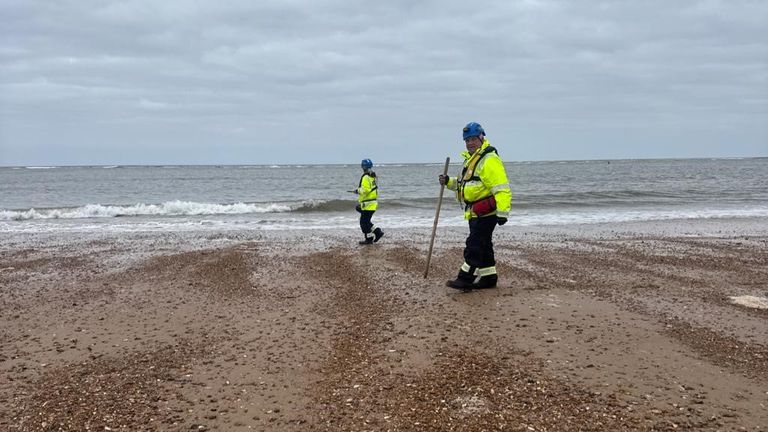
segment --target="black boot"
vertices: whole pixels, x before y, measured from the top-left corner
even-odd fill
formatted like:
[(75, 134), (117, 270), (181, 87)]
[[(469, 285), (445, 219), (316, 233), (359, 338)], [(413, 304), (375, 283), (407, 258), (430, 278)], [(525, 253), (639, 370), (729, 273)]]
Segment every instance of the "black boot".
[(367, 238), (359, 242), (360, 245), (369, 245), (373, 244), (374, 240), (374, 239), (370, 237), (365, 237)]
[(384, 235), (384, 233), (380, 228), (376, 228), (374, 231), (374, 242), (378, 242)]
[(472, 289), (473, 285), (474, 277), (470, 274), (461, 270), (460, 270), (456, 279), (447, 281), (445, 285), (448, 287), (461, 290), (467, 291)]
[(457, 278), (456, 280), (449, 280), (444, 284), (448, 287), (464, 291), (469, 291), (474, 287), (472, 283)]
[(493, 274), (495, 275), (490, 275), (481, 277), (479, 281), (473, 284), (473, 288), (480, 289), (495, 288), (497, 284), (497, 275)]

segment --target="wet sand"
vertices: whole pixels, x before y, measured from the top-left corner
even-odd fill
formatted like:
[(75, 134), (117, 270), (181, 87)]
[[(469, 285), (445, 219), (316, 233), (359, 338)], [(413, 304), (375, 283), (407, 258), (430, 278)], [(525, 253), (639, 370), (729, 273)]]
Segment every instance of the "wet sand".
[(429, 278), (423, 279), (429, 230), (390, 231), (380, 245), (358, 246), (356, 232), (223, 232), (219, 233), (0, 235), (0, 431), (96, 430), (435, 431), (521, 430), (532, 431), (768, 430), (768, 310), (732, 304), (731, 296), (768, 297), (768, 224), (763, 220), (652, 223), (554, 228), (503, 228), (495, 238), (500, 287), (463, 294), (442, 286), (460, 266), (465, 229), (440, 230)]

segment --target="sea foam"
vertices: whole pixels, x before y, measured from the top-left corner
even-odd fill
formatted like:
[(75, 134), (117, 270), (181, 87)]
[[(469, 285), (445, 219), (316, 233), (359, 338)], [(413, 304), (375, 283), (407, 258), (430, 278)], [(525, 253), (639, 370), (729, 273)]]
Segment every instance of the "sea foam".
[(176, 200), (159, 204), (137, 204), (129, 206), (124, 206), (93, 204), (73, 208), (33, 209), (16, 211), (12, 210), (0, 210), (0, 220), (56, 219), (103, 218), (130, 216), (169, 216), (192, 215), (215, 215), (288, 212), (292, 210), (291, 205), (276, 203), (248, 203), (216, 204), (181, 201)]

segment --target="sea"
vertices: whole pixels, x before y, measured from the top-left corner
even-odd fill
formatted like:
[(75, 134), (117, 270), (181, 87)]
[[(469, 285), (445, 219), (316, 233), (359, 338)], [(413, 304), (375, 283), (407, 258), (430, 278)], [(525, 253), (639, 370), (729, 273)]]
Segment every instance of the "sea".
[[(356, 188), (362, 171), (357, 164), (328, 165), (104, 166), (34, 166), (0, 167), (0, 233), (185, 231), (357, 229), (359, 215), (355, 212), (356, 196), (347, 191)], [(588, 224), (679, 219), (768, 217), (768, 158), (724, 158), (714, 159), (600, 160), (509, 162), (505, 164), (513, 195), (509, 224), (521, 226)], [(436, 178), (443, 172), (444, 163), (428, 164), (380, 164), (374, 168), (378, 175), (379, 207), (373, 222), (386, 229), (432, 227), (441, 188)], [(445, 189), (439, 219), (440, 226), (458, 226), (466, 224), (453, 192)], [(448, 174), (457, 175), (462, 165), (453, 162)]]

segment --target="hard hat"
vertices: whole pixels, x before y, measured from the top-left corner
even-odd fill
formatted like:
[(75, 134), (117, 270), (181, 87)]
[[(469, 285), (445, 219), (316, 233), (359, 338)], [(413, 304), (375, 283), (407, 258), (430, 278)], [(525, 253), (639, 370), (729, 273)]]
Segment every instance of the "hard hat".
[(363, 159), (361, 162), (361, 168), (365, 169), (369, 169), (373, 167), (373, 162), (369, 159)]
[(481, 135), (485, 135), (485, 131), (479, 123), (473, 122), (469, 122), (463, 129), (463, 139), (465, 140), (471, 137), (478, 137)]

